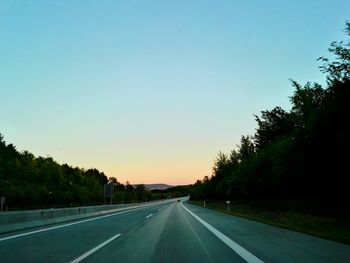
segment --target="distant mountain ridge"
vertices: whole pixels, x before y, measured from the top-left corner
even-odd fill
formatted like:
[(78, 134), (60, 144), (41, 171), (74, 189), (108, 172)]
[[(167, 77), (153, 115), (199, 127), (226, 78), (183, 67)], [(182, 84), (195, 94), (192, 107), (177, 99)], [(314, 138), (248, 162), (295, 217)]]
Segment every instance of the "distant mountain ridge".
[(145, 188), (148, 190), (166, 190), (166, 189), (174, 187), (173, 185), (164, 184), (160, 183), (156, 184), (144, 184)]

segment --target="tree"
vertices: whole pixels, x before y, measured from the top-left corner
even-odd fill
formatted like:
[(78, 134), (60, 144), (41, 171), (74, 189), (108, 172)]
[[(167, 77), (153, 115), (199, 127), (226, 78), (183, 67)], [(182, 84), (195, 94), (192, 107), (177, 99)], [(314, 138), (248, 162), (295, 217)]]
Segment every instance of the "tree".
[(224, 177), (228, 170), (229, 170), (229, 166), (230, 164), (229, 159), (227, 155), (221, 152), (219, 152), (215, 160), (213, 170), (213, 180), (215, 180), (221, 177)]
[[(347, 42), (341, 41), (336, 41), (332, 42), (328, 50), (335, 55), (335, 59), (331, 61), (330, 59), (324, 57), (320, 57), (319, 59), (325, 63), (320, 67), (321, 71), (327, 74), (327, 79), (329, 83), (342, 82), (349, 80), (350, 76), (350, 41), (348, 40)], [(350, 23), (348, 20), (345, 25), (345, 32), (348, 37), (350, 37)]]
[(293, 128), (293, 123), (290, 117), (290, 114), (284, 110), (280, 107), (276, 107), (270, 111), (261, 111), (261, 117), (254, 115), (256, 120), (258, 124), (258, 127), (254, 136), (254, 141), (255, 145), (258, 150), (265, 146), (270, 144), (280, 137), (290, 133)]
[(295, 88), (294, 95), (290, 98), (292, 103), (292, 109), (291, 114), (294, 124), (294, 128), (302, 129), (306, 128), (309, 123), (313, 121), (313, 120), (320, 110), (325, 101), (327, 94), (327, 92), (323, 89), (321, 85), (314, 83), (313, 85), (309, 82), (303, 86), (296, 82), (297, 81), (292, 81), (292, 84)]
[[(252, 140), (252, 137), (248, 135), (246, 136), (242, 136), (241, 139), (241, 144), (237, 147), (239, 148), (238, 155), (242, 163), (250, 159), (255, 153), (255, 146)], [(232, 156), (232, 153), (231, 154)]]
[(147, 192), (145, 186), (142, 184), (138, 184), (138, 186), (137, 184), (135, 188), (136, 196), (137, 200), (140, 201), (146, 201)]

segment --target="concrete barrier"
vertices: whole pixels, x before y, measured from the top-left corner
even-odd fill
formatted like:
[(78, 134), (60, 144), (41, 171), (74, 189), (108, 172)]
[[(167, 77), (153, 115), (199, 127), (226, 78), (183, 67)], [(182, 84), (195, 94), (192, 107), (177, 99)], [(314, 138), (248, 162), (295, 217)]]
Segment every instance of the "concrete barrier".
[(162, 203), (166, 203), (174, 201), (174, 199), (142, 203), (122, 204), (110, 205), (92, 206), (68, 208), (50, 209), (30, 210), (18, 211), (4, 212), (0, 213), (0, 233), (5, 233), (13, 231), (18, 230), (37, 227), (45, 225), (58, 223), (89, 217), (97, 216), (102, 214), (106, 214), (138, 207), (153, 205)]

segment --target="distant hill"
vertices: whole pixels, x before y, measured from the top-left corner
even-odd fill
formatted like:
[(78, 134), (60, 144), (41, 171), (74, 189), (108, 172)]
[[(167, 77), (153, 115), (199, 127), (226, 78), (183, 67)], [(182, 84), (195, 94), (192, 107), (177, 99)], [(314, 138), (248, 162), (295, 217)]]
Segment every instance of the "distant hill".
[(166, 190), (166, 189), (174, 187), (175, 186), (165, 184), (161, 184), (162, 183), (158, 184), (144, 184), (145, 188), (148, 190)]

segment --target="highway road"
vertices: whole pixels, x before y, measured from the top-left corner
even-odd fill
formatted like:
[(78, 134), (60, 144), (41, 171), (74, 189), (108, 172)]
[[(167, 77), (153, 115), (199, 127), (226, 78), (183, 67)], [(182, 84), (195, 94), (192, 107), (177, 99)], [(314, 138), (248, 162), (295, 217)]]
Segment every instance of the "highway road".
[(184, 202), (171, 202), (152, 205), (87, 219), (9, 233), (0, 237), (0, 262), (156, 262), (350, 262), (350, 246), (271, 226), (213, 211)]

